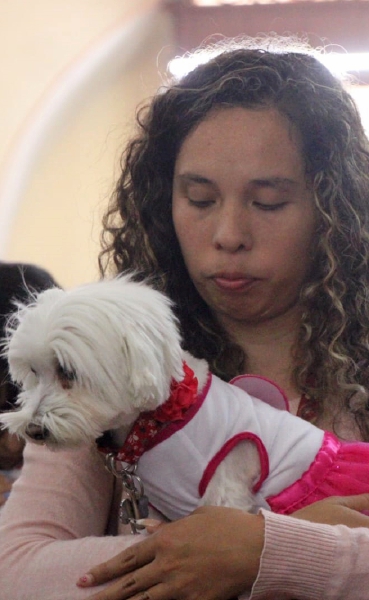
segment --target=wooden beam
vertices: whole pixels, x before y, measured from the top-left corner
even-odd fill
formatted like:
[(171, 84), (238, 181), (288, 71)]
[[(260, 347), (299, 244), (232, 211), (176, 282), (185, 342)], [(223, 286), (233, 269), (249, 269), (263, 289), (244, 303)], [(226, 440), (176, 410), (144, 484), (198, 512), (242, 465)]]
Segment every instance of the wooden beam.
[(292, 33), (306, 36), (314, 47), (330, 44), (342, 46), (347, 52), (369, 52), (369, 2), (362, 0), (342, 0), (324, 2), (296, 2), (269, 4), (257, 4), (246, 6), (227, 5), (216, 7), (204, 7), (188, 6), (181, 2), (169, 2), (166, 8), (172, 12), (176, 30), (178, 53), (194, 49), (212, 34), (221, 34), (227, 37), (232, 37), (242, 34), (247, 34), (253, 36), (263, 33), (275, 32), (279, 34)]

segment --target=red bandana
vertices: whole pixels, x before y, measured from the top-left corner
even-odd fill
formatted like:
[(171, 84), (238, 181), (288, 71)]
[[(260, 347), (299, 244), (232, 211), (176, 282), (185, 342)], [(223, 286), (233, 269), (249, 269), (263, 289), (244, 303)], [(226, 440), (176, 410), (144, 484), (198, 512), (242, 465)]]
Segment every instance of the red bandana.
[(116, 460), (132, 464), (136, 463), (138, 460), (151, 444), (157, 433), (163, 429), (167, 423), (184, 420), (186, 411), (189, 407), (194, 404), (197, 399), (198, 387), (198, 381), (190, 367), (184, 361), (183, 366), (184, 374), (184, 378), (181, 382), (173, 381), (170, 390), (170, 395), (167, 401), (156, 409), (152, 411), (148, 411), (140, 414), (133, 426), (124, 443), (123, 447), (118, 450), (104, 447), (98, 448), (105, 453), (114, 452), (116, 456)]

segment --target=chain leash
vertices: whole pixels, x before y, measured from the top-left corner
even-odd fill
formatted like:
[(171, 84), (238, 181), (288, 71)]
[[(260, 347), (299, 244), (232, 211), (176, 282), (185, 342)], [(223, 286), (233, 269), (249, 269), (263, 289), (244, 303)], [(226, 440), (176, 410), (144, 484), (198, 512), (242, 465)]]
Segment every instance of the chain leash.
[(108, 453), (105, 458), (105, 466), (109, 472), (122, 481), (123, 488), (125, 497), (120, 501), (119, 516), (120, 522), (124, 525), (130, 525), (132, 535), (137, 533), (146, 527), (136, 522), (140, 519), (147, 518), (149, 513), (149, 505), (148, 498), (144, 492), (144, 487), (142, 481), (138, 475), (136, 475), (137, 463), (133, 464), (124, 463), (116, 459), (115, 453)]

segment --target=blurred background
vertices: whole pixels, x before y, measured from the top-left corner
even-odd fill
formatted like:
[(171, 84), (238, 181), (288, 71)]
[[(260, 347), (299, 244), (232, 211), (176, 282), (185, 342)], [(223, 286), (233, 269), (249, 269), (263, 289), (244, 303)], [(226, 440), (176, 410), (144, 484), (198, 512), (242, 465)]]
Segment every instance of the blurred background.
[(1, 93), (0, 98), (0, 260), (33, 262), (49, 270), (60, 284), (67, 287), (98, 278), (97, 260), (100, 244), (101, 219), (119, 172), (119, 158), (127, 138), (132, 133), (137, 105), (155, 93), (165, 80), (169, 61), (195, 48), (211, 35), (225, 36), (250, 35), (273, 32), (281, 34), (293, 33), (307, 37), (311, 44), (338, 55), (339, 66), (348, 70), (355, 82), (351, 89), (361, 111), (364, 124), (369, 132), (369, 0), (288, 1), (141, 0), (0, 0)]

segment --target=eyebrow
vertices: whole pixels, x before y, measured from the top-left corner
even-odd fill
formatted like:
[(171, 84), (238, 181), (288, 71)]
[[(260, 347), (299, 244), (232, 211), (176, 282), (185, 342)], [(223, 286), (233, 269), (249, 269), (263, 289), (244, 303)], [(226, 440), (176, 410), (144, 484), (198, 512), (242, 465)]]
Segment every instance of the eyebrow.
[(185, 174), (180, 174), (175, 177), (175, 179), (179, 180), (180, 182), (187, 183), (195, 183), (202, 184), (215, 185), (213, 181), (209, 179), (194, 173), (183, 173)]
[(272, 177), (270, 178), (265, 178), (255, 179), (251, 181), (251, 185), (255, 185), (261, 187), (270, 187), (275, 188), (288, 187), (292, 187), (298, 185), (297, 181), (289, 178), (279, 177)]
[[(268, 178), (257, 178), (250, 181), (249, 184), (258, 187), (282, 188), (285, 187), (293, 187), (298, 185), (297, 181), (289, 178), (283, 177), (272, 177)], [(196, 183), (206, 185), (217, 185), (212, 180), (197, 174), (189, 172), (177, 175), (175, 179), (179, 180), (180, 182), (187, 183)]]

